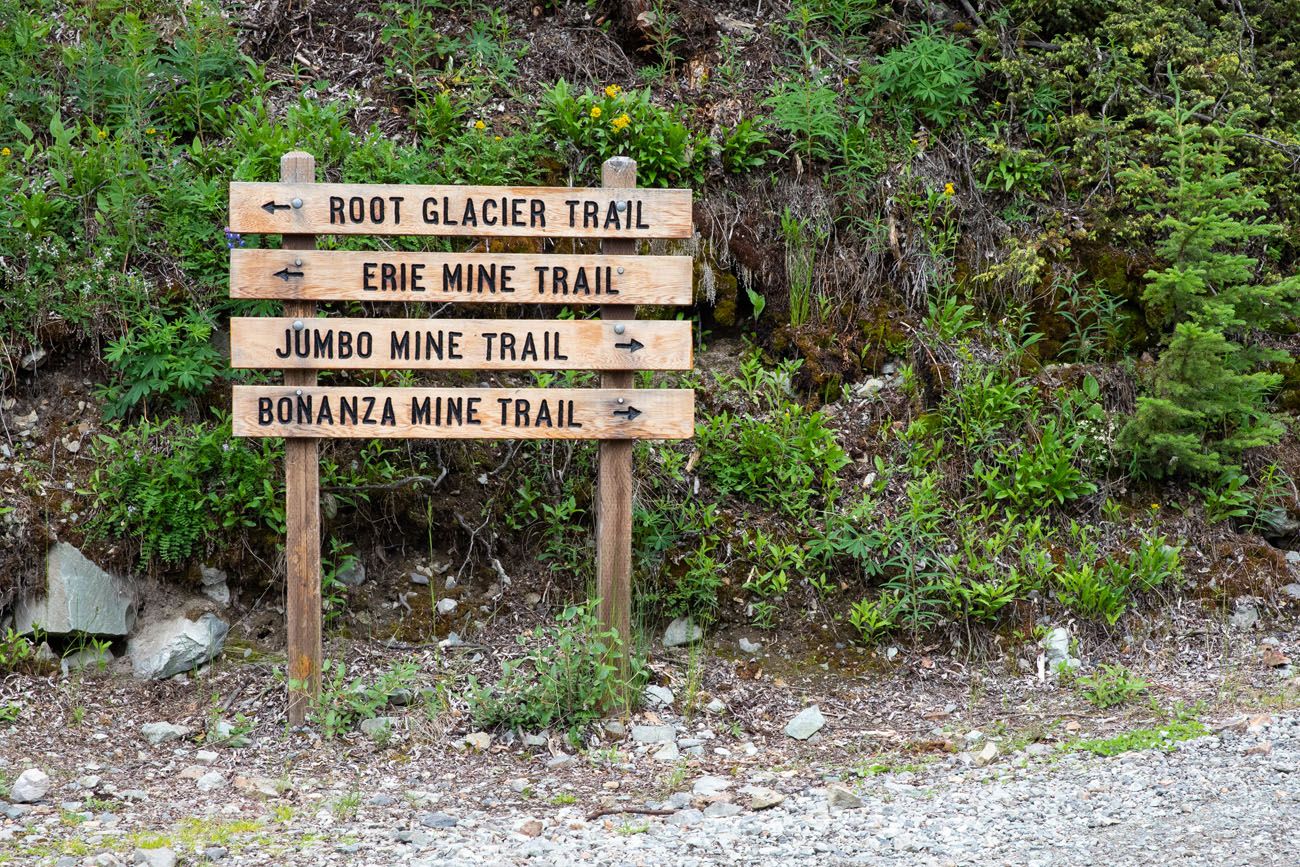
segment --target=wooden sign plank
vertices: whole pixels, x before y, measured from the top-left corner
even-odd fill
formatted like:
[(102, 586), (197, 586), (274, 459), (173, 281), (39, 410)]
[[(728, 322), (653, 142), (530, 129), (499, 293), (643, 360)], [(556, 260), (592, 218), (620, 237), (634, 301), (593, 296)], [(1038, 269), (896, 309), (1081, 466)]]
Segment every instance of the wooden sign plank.
[(233, 390), (233, 431), (236, 436), (473, 439), (682, 439), (694, 435), (694, 392), (689, 389), (645, 389), (641, 390), (518, 388), (409, 388), (234, 386)]
[(270, 298), (304, 300), (413, 301), (531, 304), (600, 304), (689, 305), (692, 301), (693, 262), (691, 256), (595, 256), (551, 254), (439, 253), (312, 251), (295, 251), (272, 249), (232, 249), (229, 293), (232, 298)]
[(233, 318), (231, 322), (231, 365), (236, 368), (309, 369), (684, 370), (693, 367), (690, 321), (506, 320), (296, 318)]
[(368, 184), (303, 184), (234, 182), (230, 184), (230, 227), (235, 232), (395, 235), (628, 238), (689, 238), (693, 234), (691, 190), (685, 189), (628, 189), (438, 186)]

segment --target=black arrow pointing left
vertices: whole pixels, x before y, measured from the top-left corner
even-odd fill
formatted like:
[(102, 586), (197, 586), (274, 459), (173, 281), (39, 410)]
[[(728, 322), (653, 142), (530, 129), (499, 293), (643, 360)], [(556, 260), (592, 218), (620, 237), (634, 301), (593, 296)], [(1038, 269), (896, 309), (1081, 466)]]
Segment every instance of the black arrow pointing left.
[(274, 214), (279, 210), (285, 210), (290, 209), (291, 205), (287, 204), (280, 204), (273, 201), (267, 201), (262, 207), (267, 213)]
[(621, 416), (625, 416), (628, 421), (633, 420), (643, 413), (634, 407), (629, 407), (624, 410), (614, 410), (612, 415)]
[(620, 348), (627, 349), (630, 353), (634, 353), (640, 349), (644, 348), (644, 344), (634, 338), (630, 338), (628, 342), (614, 343), (615, 348)]
[(304, 271), (293, 271), (287, 266), (276, 272), (272, 275), (280, 278), (287, 283), (291, 278), (300, 278), (304, 276)]

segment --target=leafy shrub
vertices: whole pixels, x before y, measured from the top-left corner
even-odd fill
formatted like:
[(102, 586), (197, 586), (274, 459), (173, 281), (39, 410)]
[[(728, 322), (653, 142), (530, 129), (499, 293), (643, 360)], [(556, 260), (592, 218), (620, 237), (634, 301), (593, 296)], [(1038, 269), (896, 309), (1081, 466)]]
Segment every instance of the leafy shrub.
[(800, 405), (789, 402), (773, 413), (769, 419), (733, 415), (725, 411), (710, 417), (697, 426), (696, 439), (702, 455), (701, 468), (723, 494), (736, 494), (749, 501), (763, 503), (793, 515), (806, 513), (814, 495), (832, 493), (835, 473), (849, 462), (848, 456), (836, 441), (834, 431), (827, 426), (825, 416), (818, 412), (810, 412)]
[(322, 678), (320, 695), (313, 701), (310, 711), (310, 720), (321, 727), (322, 734), (331, 739), (350, 732), (359, 721), (373, 718), (387, 705), (390, 695), (399, 690), (408, 689), (416, 682), (417, 666), (409, 662), (399, 663), (380, 673), (376, 680), (368, 682), (360, 678), (348, 679), (346, 665), (340, 661), (326, 659), (322, 665)]
[(1054, 416), (1042, 424), (1035, 441), (997, 448), (988, 464), (978, 461), (974, 469), (975, 475), (984, 483), (986, 496), (1016, 509), (1039, 508), (1046, 502), (1054, 502), (1059, 505), (1096, 492), (1097, 486), (1085, 479), (1081, 471), (1075, 466), (1081, 446), (1081, 438), (1066, 421)]
[(182, 409), (191, 399), (205, 391), (226, 367), (223, 355), (211, 344), (212, 324), (203, 314), (189, 313), (176, 320), (168, 321), (157, 315), (148, 315), (132, 325), (126, 335), (108, 346), (105, 357), (113, 371), (114, 381), (100, 390), (99, 397), (107, 402), (105, 416), (111, 419), (124, 417), (139, 405), (154, 399), (166, 404), (173, 410)]
[(720, 147), (720, 157), (725, 170), (734, 173), (742, 173), (754, 170), (762, 166), (765, 161), (769, 139), (755, 124), (752, 118), (744, 118), (723, 137)]
[(1104, 709), (1125, 704), (1148, 690), (1150, 684), (1135, 675), (1123, 665), (1101, 665), (1097, 673), (1089, 676), (1079, 677), (1075, 682), (1089, 701), (1098, 707)]
[(860, 640), (865, 644), (874, 644), (894, 629), (897, 624), (895, 614), (898, 602), (895, 598), (886, 595), (874, 600), (867, 598), (862, 599), (852, 605), (849, 612), (849, 622), (857, 632)]
[(284, 532), (283, 498), (276, 465), (282, 447), (273, 439), (232, 439), (228, 417), (213, 424), (186, 425), (175, 419), (153, 422), (145, 420), (131, 427), (113, 426), (114, 435), (100, 434), (94, 452), (96, 467), (89, 484), (95, 510), (88, 529), (95, 535), (131, 540), (139, 545), (141, 566), (156, 558), (167, 564), (176, 564), (218, 542), (220, 534), (242, 529), (262, 529), (278, 535)]
[(822, 76), (799, 74), (774, 80), (770, 95), (762, 103), (770, 110), (773, 123), (793, 139), (793, 149), (807, 159), (827, 160), (838, 154), (843, 133), (843, 115), (838, 103), (838, 94), (825, 84)]
[(890, 51), (883, 56), (876, 68), (878, 92), (888, 97), (902, 108), (914, 110), (933, 126), (942, 127), (954, 120), (971, 100), (981, 67), (971, 50), (944, 35), (940, 35), (931, 24), (917, 26), (908, 43)]
[(600, 718), (607, 709), (623, 706), (637, 696), (648, 675), (639, 659), (631, 658), (627, 676), (621, 674), (616, 659), (625, 651), (617, 632), (603, 629), (595, 616), (595, 602), (567, 607), (557, 618), (555, 627), (538, 627), (517, 639), (520, 647), (532, 646), (524, 656), (504, 662), (502, 676), (495, 685), (480, 687), (471, 677), (469, 699), (475, 725), (482, 727), (499, 726), (537, 732), (555, 726), (566, 728), (574, 741), (582, 727)]
[(560, 80), (542, 94), (540, 114), (550, 132), (563, 144), (573, 147), (581, 154), (580, 171), (586, 172), (613, 156), (627, 156), (637, 161), (637, 181), (640, 186), (653, 187), (701, 180), (703, 161), (712, 147), (707, 137), (693, 134), (678, 114), (652, 104), (650, 89), (626, 91), (612, 84), (597, 95), (589, 89), (576, 95), (565, 80)]
[(175, 139), (194, 137), (198, 139), (222, 133), (228, 116), (228, 107), (243, 72), (249, 62), (240, 52), (237, 39), (215, 3), (200, 2), (191, 4), (182, 20), (184, 28), (160, 57), (159, 75), (165, 83), (159, 98), (160, 121)]

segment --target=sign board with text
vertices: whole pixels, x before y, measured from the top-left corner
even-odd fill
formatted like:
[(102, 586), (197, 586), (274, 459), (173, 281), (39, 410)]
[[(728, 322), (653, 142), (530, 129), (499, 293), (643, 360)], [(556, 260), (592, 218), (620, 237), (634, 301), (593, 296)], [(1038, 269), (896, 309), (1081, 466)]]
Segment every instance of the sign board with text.
[[(633, 371), (691, 370), (693, 358), (690, 322), (636, 320), (636, 307), (691, 304), (693, 263), (690, 256), (638, 255), (638, 241), (691, 238), (693, 233), (691, 190), (637, 188), (635, 162), (621, 157), (603, 163), (601, 188), (544, 188), (314, 183), (315, 160), (297, 151), (281, 157), (281, 183), (230, 183), (230, 231), (282, 235), (282, 248), (231, 250), (230, 297), (282, 300), (283, 317), (232, 317), (230, 341), (232, 367), (282, 370), (283, 385), (233, 386), (232, 430), (237, 437), (285, 437), (286, 564), (290, 725), (302, 725), (321, 680), (319, 440), (323, 438), (379, 438), (600, 440), (596, 502), (597, 588), (600, 618), (629, 644), (633, 440), (684, 439), (694, 434), (694, 392), (689, 389), (635, 389)], [(317, 383), (317, 371), (602, 370), (601, 388), (382, 387)], [(319, 234), (602, 239), (600, 254), (520, 253), (475, 252), (323, 251), (314, 249)], [(439, 318), (394, 318), (320, 317), (315, 302), (347, 302), (359, 314), (358, 301), (574, 306), (599, 305), (600, 319)]]

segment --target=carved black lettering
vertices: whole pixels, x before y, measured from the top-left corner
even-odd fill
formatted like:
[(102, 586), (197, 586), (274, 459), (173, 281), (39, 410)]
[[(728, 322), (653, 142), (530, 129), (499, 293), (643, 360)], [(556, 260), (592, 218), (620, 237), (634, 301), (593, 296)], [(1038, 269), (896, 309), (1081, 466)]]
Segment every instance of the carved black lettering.
[(517, 226), (523, 225), (522, 213), (523, 209), (524, 199), (518, 197), (510, 199), (510, 225)]
[(597, 228), (599, 225), (599, 203), (594, 201), (583, 201), (583, 228)]
[(369, 204), (369, 209), (371, 222), (377, 224), (381, 224), (385, 222), (385, 200), (381, 197), (376, 196), (372, 198)]
[(466, 197), (464, 207), (461, 219), (462, 224), (468, 226), (478, 226), (478, 219), (474, 199)]
[[(310, 351), (316, 358), (328, 358), (332, 359), (334, 356), (334, 336), (332, 328), (324, 331), (317, 329), (314, 332), (314, 341)], [(307, 353), (300, 353), (298, 357), (307, 357)]]
[(497, 208), (499, 203), (494, 199), (489, 198), (483, 201), (481, 208), (482, 216), (482, 221), (485, 226), (493, 226), (497, 225), (498, 221), (496, 214)]
[(329, 211), (330, 217), (329, 221), (331, 225), (345, 224), (344, 207), (344, 201), (342, 197), (332, 196), (329, 199)]
[(502, 332), (500, 336), (500, 356), (503, 361), (507, 360), (512, 361), (517, 360), (515, 353), (516, 338), (514, 334), (507, 332)]
[(330, 402), (328, 398), (323, 397), (317, 414), (316, 421), (316, 425), (333, 424), (334, 420)]
[(410, 291), (415, 292), (424, 292), (425, 288), (423, 284), (423, 272), (425, 265), (424, 263), (413, 263), (410, 268)]
[(362, 400), (365, 406), (364, 416), (360, 422), (364, 425), (374, 425), (378, 422), (373, 418), (376, 399), (374, 396), (363, 396)]
[(371, 262), (365, 262), (362, 267), (363, 269), (363, 291), (377, 291), (378, 287), (374, 284), (375, 272), (379, 263)]
[(388, 197), (390, 202), (391, 202), (393, 211), (393, 224), (401, 224), (400, 207), (403, 198), (399, 196)]
[(643, 221), (643, 202), (638, 199), (635, 203), (635, 220), (636, 228), (644, 230), (649, 230), (651, 226)]
[(514, 403), (514, 426), (526, 428), (530, 426), (530, 414), (531, 406), (529, 400), (524, 398), (517, 398)]
[[(500, 424), (504, 426), (504, 425), (508, 424), (508, 411), (512, 401), (510, 398), (497, 398), (497, 401), (500, 407), (501, 412), (500, 419)], [(269, 399), (266, 399), (269, 403)]]
[(566, 268), (560, 266), (556, 266), (552, 269), (553, 279), (552, 293), (557, 294), (569, 295), (568, 276), (568, 272)]
[(399, 333), (395, 331), (390, 336), (390, 358), (394, 360), (410, 360), (410, 332), (405, 332)]
[(422, 219), (425, 224), (434, 225), (439, 225), (439, 215), (436, 198), (431, 197), (423, 199), (422, 206)]
[(339, 398), (339, 424), (344, 425), (351, 424), (356, 425), (358, 418), (358, 398), (355, 396), (344, 396)]
[(290, 356), (292, 349), (292, 329), (285, 328), (285, 345), (282, 351), (278, 346), (274, 352), (278, 358), (284, 359)]
[(391, 397), (386, 397), (382, 409), (380, 423), (381, 426), (395, 426), (396, 422), (395, 414)]
[(549, 402), (543, 399), (538, 408), (535, 420), (535, 427), (554, 427), (551, 416), (551, 411), (549, 406)]
[(459, 341), (464, 332), (454, 331), (447, 332), (448, 352), (449, 359), (462, 359), (461, 348)]
[(291, 423), (293, 416), (293, 399), (287, 396), (279, 399), (276, 405), (276, 412), (277, 420), (283, 424)]
[(360, 331), (357, 336), (357, 354), (359, 358), (367, 359), (371, 357), (373, 346), (373, 335), (368, 331)]
[(365, 221), (365, 200), (361, 197), (351, 197), (348, 203), (348, 216), (353, 223), (360, 223)]
[(514, 287), (510, 285), (514, 271), (519, 267), (515, 265), (502, 265), (500, 269), (500, 291), (503, 293), (514, 293)]
[(538, 354), (533, 333), (530, 331), (525, 334), (520, 353), (520, 361), (538, 361)]
[(618, 229), (622, 228), (620, 221), (618, 205), (622, 203), (611, 201), (608, 203), (604, 225), (605, 230), (611, 228)]
[(351, 332), (343, 331), (338, 334), (337, 347), (339, 359), (348, 359), (352, 357), (353, 353), (353, 336)]
[(530, 228), (546, 228), (545, 202), (539, 199), (530, 200)]
[(576, 295), (580, 294), (587, 295), (591, 295), (591, 288), (587, 276), (587, 269), (584, 267), (579, 267), (575, 273), (572, 291), (572, 294)]
[(412, 424), (430, 424), (431, 416), (430, 398), (426, 397), (422, 399), (413, 397), (411, 401), (411, 418)]
[(567, 426), (570, 428), (582, 428), (583, 424), (574, 421), (574, 401), (570, 399), (567, 403), (567, 409), (569, 417), (569, 422)]
[(566, 200), (565, 203), (567, 205), (569, 213), (569, 226), (574, 227), (577, 225), (576, 216), (577, 207), (582, 203), (578, 200)]
[(493, 344), (498, 335), (496, 332), (483, 332), (482, 336), (485, 342), (485, 361), (489, 362), (493, 360)]
[(449, 264), (444, 264), (442, 276), (443, 292), (462, 292), (462, 266), (458, 264), (454, 266)]
[[(259, 426), (269, 426), (274, 420), (272, 409), (272, 400), (268, 397), (259, 397), (257, 404), (257, 418)], [(504, 423), (504, 408), (503, 410), (503, 425)]]
[(466, 424), (471, 425), (481, 425), (482, 422), (479, 416), (481, 399), (480, 397), (470, 397), (466, 402)]

